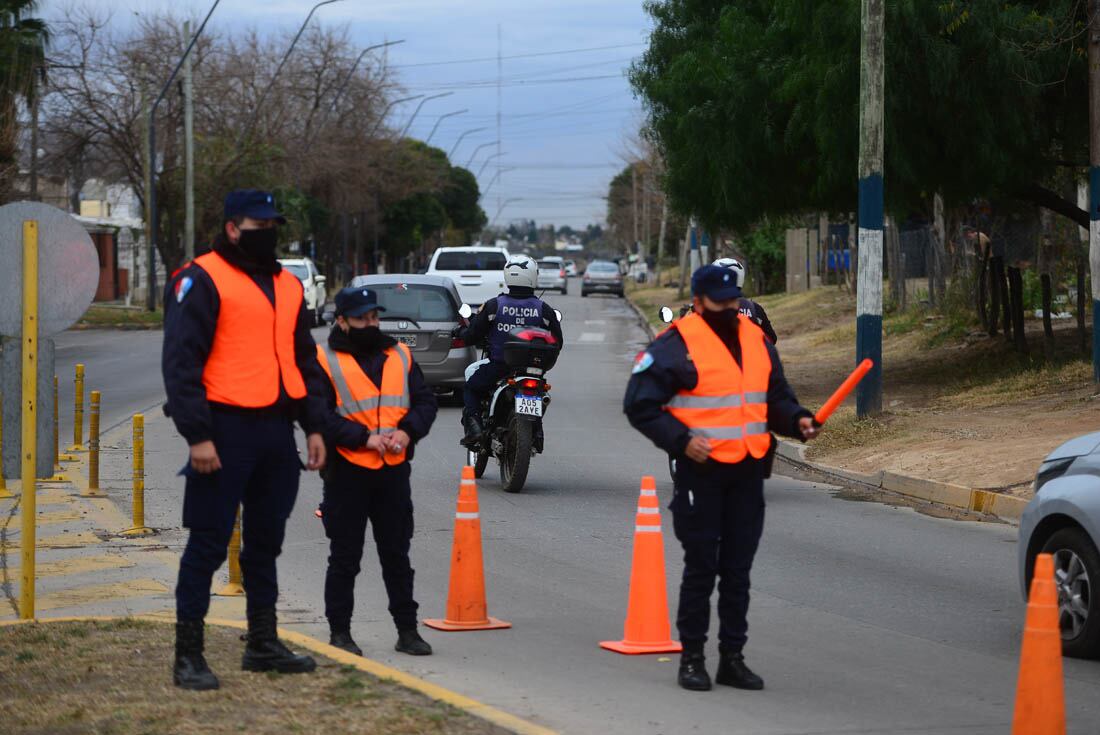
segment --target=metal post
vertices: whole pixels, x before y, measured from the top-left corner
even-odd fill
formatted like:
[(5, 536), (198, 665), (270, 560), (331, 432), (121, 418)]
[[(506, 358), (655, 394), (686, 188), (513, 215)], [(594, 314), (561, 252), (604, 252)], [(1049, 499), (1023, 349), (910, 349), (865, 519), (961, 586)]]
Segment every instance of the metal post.
[(23, 309), (22, 332), (23, 353), (22, 360), (22, 457), (20, 510), (21, 518), (21, 565), (20, 618), (33, 620), (35, 613), (35, 577), (37, 440), (37, 372), (38, 350), (38, 222), (33, 220), (23, 222)]
[(1090, 0), (1088, 7), (1089, 26), (1088, 32), (1089, 106), (1090, 167), (1089, 172), (1089, 263), (1090, 267), (1093, 316), (1092, 358), (1094, 382), (1100, 382), (1100, 309), (1100, 0)]
[[(191, 261), (194, 257), (195, 225), (194, 186), (194, 138), (193, 115), (193, 80), (191, 55), (187, 54), (184, 62), (183, 73), (184, 140), (185, 162), (185, 206), (184, 245), (185, 261)], [(190, 21), (184, 21), (183, 32), (185, 41), (190, 35)]]
[(488, 128), (482, 127), (465, 131), (461, 134), (453, 145), (452, 148), (448, 154), (448, 159), (453, 159), (454, 155), (464, 138), (471, 134), (483, 131)]
[(0, 392), (0, 498), (8, 498), (14, 496), (7, 488), (3, 468), (3, 454), (2, 450), (3, 446), (3, 394)]
[(59, 426), (59, 383), (58, 376), (54, 374), (53, 379), (53, 439), (55, 463), (54, 462), (55, 473), (61, 470), (60, 463)]
[(73, 429), (74, 443), (72, 449), (78, 451), (83, 449), (83, 427), (84, 405), (84, 384), (85, 368), (84, 364), (78, 363), (75, 367), (74, 392), (74, 422)]
[(425, 145), (429, 144), (434, 135), (437, 131), (439, 126), (444, 119), (466, 113), (469, 109), (462, 109), (464, 110), (455, 111), (439, 116), (431, 131), (425, 140)]
[(875, 366), (857, 388), (857, 416), (862, 419), (882, 412), (882, 261), (884, 210), (883, 180), (884, 112), (884, 0), (862, 0), (862, 26), (859, 142), (857, 304), (856, 363), (870, 358)]
[(132, 528), (122, 532), (123, 536), (136, 536), (152, 534), (152, 530), (145, 526), (144, 509), (144, 414), (134, 414), (132, 421), (133, 437), (132, 444), (133, 466)]
[(244, 594), (243, 577), (240, 565), (241, 535), (241, 517), (240, 508), (238, 507), (236, 518), (228, 549), (229, 582), (216, 594), (220, 596), (240, 596)]
[(99, 391), (91, 391), (90, 396), (89, 454), (88, 485), (88, 496), (94, 496), (99, 495), (100, 444), (99, 440), (100, 424), (100, 405), (101, 395)]

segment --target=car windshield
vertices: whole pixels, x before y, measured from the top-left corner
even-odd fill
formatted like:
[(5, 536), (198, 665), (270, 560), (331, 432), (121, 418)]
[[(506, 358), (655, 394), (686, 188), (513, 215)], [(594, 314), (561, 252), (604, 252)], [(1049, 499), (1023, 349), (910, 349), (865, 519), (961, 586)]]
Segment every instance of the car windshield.
[(434, 267), (435, 271), (502, 271), (507, 263), (506, 257), (503, 253), (494, 251), (444, 251), (439, 253)]
[(387, 283), (389, 284), (367, 284), (367, 287), (376, 292), (379, 305), (385, 308), (386, 312), (381, 315), (386, 318), (405, 318), (420, 322), (458, 322), (457, 309), (448, 290), (440, 286), (425, 284)]
[(301, 280), (307, 280), (309, 276), (307, 266), (304, 264), (283, 264), (283, 267), (289, 271), (295, 276)]

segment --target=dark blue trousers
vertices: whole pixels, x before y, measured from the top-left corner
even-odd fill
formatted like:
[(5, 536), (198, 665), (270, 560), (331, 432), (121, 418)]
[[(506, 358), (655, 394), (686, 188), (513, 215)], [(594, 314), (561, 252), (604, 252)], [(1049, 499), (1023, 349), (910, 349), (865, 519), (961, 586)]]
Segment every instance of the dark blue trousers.
[(333, 630), (349, 630), (354, 605), (354, 582), (360, 570), (368, 521), (371, 526), (389, 602), (389, 611), (398, 630), (416, 628), (418, 606), (413, 596), (414, 571), (408, 556), (414, 528), (409, 463), (372, 470), (354, 465), (338, 456), (333, 458), (330, 479), (326, 481), (322, 506), (323, 522), (331, 545), (325, 582), (325, 614)]
[(464, 388), (464, 413), (468, 415), (479, 415), (482, 401), (489, 395), (496, 383), (507, 371), (507, 365), (502, 362), (491, 362), (481, 366), (467, 381)]
[(677, 464), (673, 499), (669, 507), (673, 513), (674, 531), (684, 550), (684, 565), (677, 618), (678, 631), (685, 651), (701, 651), (706, 641), (710, 618), (710, 597), (718, 578), (719, 645), (722, 651), (734, 653), (741, 651), (747, 639), (747, 614), (749, 603), (750, 571), (763, 529), (765, 506), (763, 491), (764, 462), (750, 458), (733, 465), (711, 462), (701, 465), (681, 456)]
[(196, 620), (204, 618), (208, 610), (213, 575), (225, 561), (238, 506), (242, 504), (242, 547), (240, 558), (248, 612), (275, 607), (278, 595), (276, 560), (281, 552), (286, 525), (296, 498), (301, 467), (294, 438), (292, 421), (283, 417), (240, 414), (214, 411), (213, 416), (213, 438), (222, 466), (219, 471), (206, 475), (195, 472), (188, 463), (182, 472), (186, 478), (182, 524), (191, 531), (181, 561), (176, 591), (177, 620)]

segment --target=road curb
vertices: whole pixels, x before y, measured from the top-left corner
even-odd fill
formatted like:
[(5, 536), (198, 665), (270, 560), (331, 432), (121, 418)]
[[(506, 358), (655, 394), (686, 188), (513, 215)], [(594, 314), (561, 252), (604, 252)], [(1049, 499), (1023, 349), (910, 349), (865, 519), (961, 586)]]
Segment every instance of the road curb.
[(856, 472), (810, 461), (805, 458), (807, 447), (781, 439), (777, 452), (778, 459), (796, 471), (817, 475), (842, 484), (880, 490), (911, 499), (988, 516), (1016, 525), (1029, 501), (1017, 497), (946, 482), (916, 478), (889, 471), (882, 471), (869, 474)]
[[(492, 725), (502, 733), (510, 733), (516, 735), (556, 735), (556, 731), (538, 725), (501, 710), (371, 659), (351, 654), (303, 633), (278, 628), (278, 636), (283, 640), (382, 679), (388, 679), (406, 688), (414, 690), (434, 700), (450, 705)], [(106, 622), (128, 619), (124, 616), (73, 616), (53, 618), (35, 618), (31, 620), (0, 620), (0, 628), (31, 623)], [(207, 624), (247, 631), (247, 622), (212, 618), (205, 620)], [(170, 623), (171, 618), (153, 615), (127, 616), (131, 619), (163, 624)]]
[(631, 295), (627, 294), (625, 300), (634, 312), (643, 329), (647, 332), (650, 342), (656, 338), (656, 332), (643, 311), (634, 301)]

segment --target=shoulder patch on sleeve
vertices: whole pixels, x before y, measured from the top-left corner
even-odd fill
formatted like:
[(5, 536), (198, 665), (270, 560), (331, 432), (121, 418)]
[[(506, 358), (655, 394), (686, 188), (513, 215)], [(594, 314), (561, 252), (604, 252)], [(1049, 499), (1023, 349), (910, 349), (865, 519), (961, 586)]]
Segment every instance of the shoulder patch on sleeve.
[(651, 353), (647, 350), (639, 352), (635, 359), (632, 370), (632, 374), (638, 374), (643, 372), (650, 368), (654, 363), (654, 359)]
[(175, 287), (175, 296), (177, 303), (181, 303), (187, 295), (193, 285), (193, 279), (189, 276), (184, 276), (179, 278)]

